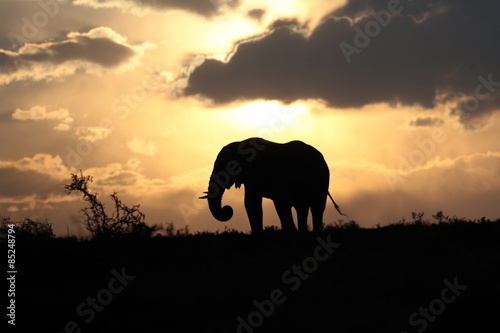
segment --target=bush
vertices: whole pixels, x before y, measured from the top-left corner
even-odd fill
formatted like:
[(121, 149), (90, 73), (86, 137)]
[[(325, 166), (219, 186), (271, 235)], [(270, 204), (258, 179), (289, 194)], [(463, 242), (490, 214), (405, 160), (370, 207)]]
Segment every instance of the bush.
[(67, 194), (75, 191), (81, 193), (83, 200), (87, 202), (89, 206), (81, 210), (84, 216), (84, 223), (87, 230), (91, 233), (93, 238), (114, 238), (126, 235), (132, 236), (151, 237), (159, 228), (157, 225), (149, 226), (144, 222), (145, 216), (139, 209), (141, 205), (135, 205), (129, 207), (122, 203), (118, 197), (116, 192), (110, 195), (114, 205), (114, 212), (110, 215), (106, 214), (105, 206), (98, 198), (98, 194), (93, 194), (89, 192), (88, 186), (93, 180), (92, 176), (85, 176), (80, 171), (80, 175), (72, 174), (72, 182), (65, 186)]
[(352, 220), (347, 221), (347, 222), (341, 219), (337, 220), (339, 221), (334, 221), (333, 223), (326, 225), (326, 229), (343, 230), (351, 230), (360, 229), (359, 225), (356, 221)]
[(176, 230), (173, 222), (169, 222), (165, 227), (163, 232), (164, 236), (169, 237), (175, 237), (188, 236), (190, 233), (189, 227), (187, 225), (183, 228), (179, 229)]
[(0, 230), (2, 234), (7, 232), (8, 228), (8, 225), (13, 224), (15, 225), (15, 231), (17, 236), (24, 237), (46, 238), (46, 239), (55, 237), (52, 227), (52, 223), (49, 223), (47, 219), (43, 220), (38, 219), (34, 220), (30, 218), (25, 218), (19, 221), (14, 221), (9, 217), (0, 217)]

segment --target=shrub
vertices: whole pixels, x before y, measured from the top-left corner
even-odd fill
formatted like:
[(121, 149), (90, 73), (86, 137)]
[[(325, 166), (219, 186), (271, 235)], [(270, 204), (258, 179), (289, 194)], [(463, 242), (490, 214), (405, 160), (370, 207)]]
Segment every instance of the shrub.
[(446, 223), (450, 222), (450, 218), (448, 216), (444, 215), (443, 211), (439, 211), (435, 214), (437, 215), (432, 215), (433, 218), (440, 224)]
[(0, 217), (0, 230), (2, 233), (7, 232), (8, 225), (13, 224), (15, 225), (16, 236), (24, 237), (47, 238), (54, 238), (55, 236), (52, 228), (52, 224), (48, 222), (48, 219), (42, 220), (36, 219), (36, 220), (29, 218), (29, 217), (19, 221), (14, 221), (9, 217)]
[(122, 203), (118, 197), (116, 192), (110, 195), (114, 205), (114, 210), (110, 216), (106, 211), (105, 206), (98, 198), (98, 193), (94, 194), (90, 193), (88, 186), (93, 180), (92, 176), (85, 176), (80, 171), (80, 175), (72, 174), (72, 182), (65, 186), (67, 194), (75, 191), (81, 193), (83, 199), (89, 205), (81, 210), (84, 216), (84, 223), (87, 230), (91, 233), (93, 238), (112, 238), (127, 235), (146, 237), (150, 237), (158, 230), (159, 226), (149, 226), (144, 222), (145, 216), (139, 209), (141, 205), (135, 205), (129, 207)]
[(327, 225), (326, 228), (330, 229), (345, 230), (359, 229), (360, 227), (358, 223), (356, 221), (352, 220), (345, 222), (344, 220), (340, 219), (339, 220)]
[(169, 237), (173, 237), (188, 236), (190, 233), (189, 227), (187, 225), (183, 228), (179, 229), (176, 230), (176, 229), (173, 222), (169, 222), (171, 223), (167, 223), (164, 229), (164, 236)]
[(417, 213), (412, 211), (411, 214), (412, 214), (413, 224), (416, 225), (421, 225), (428, 224), (427, 221), (423, 220), (423, 218), (425, 214), (426, 213), (422, 212)]

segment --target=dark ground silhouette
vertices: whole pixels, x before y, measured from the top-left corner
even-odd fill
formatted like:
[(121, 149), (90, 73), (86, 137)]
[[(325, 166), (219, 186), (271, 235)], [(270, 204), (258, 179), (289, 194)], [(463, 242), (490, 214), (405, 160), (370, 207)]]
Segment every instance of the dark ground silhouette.
[[(313, 235), (286, 234), (271, 230), (258, 237), (238, 233), (204, 234), (166, 238), (77, 241), (73, 239), (17, 239), (16, 331), (47, 332), (103, 332), (416, 332), (480, 332), (498, 328), (500, 289), (500, 221), (488, 223), (460, 223), (432, 225), (400, 225), (375, 229), (327, 229), (320, 236), (322, 243)], [(455, 297), (449, 291), (443, 295), (444, 280), (468, 287)], [(429, 314), (431, 321), (419, 314), (415, 317), (413, 327), (409, 322), (410, 315), (432, 305), (437, 315)], [(341, 244), (329, 254), (325, 247), (315, 251), (319, 245), (328, 242)], [(87, 297), (99, 299), (106, 304), (92, 309)], [(249, 319), (256, 327), (248, 326), (249, 316), (258, 309), (255, 300), (263, 310)], [(454, 300), (450, 303), (438, 302), (443, 297)], [(294, 272), (294, 266), (302, 266), (300, 274)], [(278, 300), (279, 304), (269, 305), (268, 299)], [(247, 325), (241, 324), (237, 317), (243, 318)], [(121, 273), (123, 282), (116, 278)]]

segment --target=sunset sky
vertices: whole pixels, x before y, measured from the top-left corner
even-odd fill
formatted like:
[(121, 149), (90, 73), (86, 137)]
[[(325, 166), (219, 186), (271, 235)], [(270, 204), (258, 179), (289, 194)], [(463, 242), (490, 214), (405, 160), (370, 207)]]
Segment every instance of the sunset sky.
[[(250, 230), (243, 204), (243, 189), (227, 191), (222, 203), (233, 205), (234, 218), (224, 224), (210, 216), (206, 201), (197, 199), (206, 190), (213, 162), (223, 145), (257, 135), (274, 142), (303, 141), (321, 150), (331, 170), (330, 192), (345, 213), (364, 227), (387, 224), (423, 210), (429, 218), (438, 211), (472, 219), (500, 217), (500, 43), (500, 1), (455, 0), (282, 0), (270, 1), (248, 0), (64, 0), (18, 1), (0, 0), (0, 216), (48, 218), (57, 234), (84, 234), (79, 210), (85, 206), (78, 195), (66, 195), (64, 188), (73, 172), (93, 176), (92, 190), (105, 198), (115, 190), (127, 205), (140, 204), (148, 223), (173, 222), (178, 229), (187, 225), (193, 231), (224, 229)], [(264, 200), (264, 225), (280, 225), (271, 201)], [(329, 202), (324, 217), (325, 224), (342, 218)]]

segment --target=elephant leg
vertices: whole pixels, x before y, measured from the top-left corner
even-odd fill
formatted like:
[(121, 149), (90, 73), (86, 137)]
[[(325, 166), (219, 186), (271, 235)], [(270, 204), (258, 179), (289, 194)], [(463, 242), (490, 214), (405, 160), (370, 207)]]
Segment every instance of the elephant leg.
[(262, 201), (262, 197), (254, 193), (246, 188), (245, 191), (245, 198), (244, 202), (251, 228), (252, 234), (257, 234), (263, 231), (263, 220)]
[(296, 206), (297, 215), (298, 223), (298, 230), (301, 232), (306, 232), (308, 231), (307, 220), (309, 208), (308, 206)]
[(324, 198), (319, 199), (312, 205), (311, 210), (313, 222), (313, 231), (316, 232), (321, 232), (323, 229), (323, 215), (326, 205), (326, 197)]
[(291, 205), (290, 205), (279, 200), (274, 200), (275, 207), (281, 222), (282, 228), (282, 230), (287, 231), (295, 231), (296, 229), (295, 224), (294, 226), (293, 218), (291, 210)]

